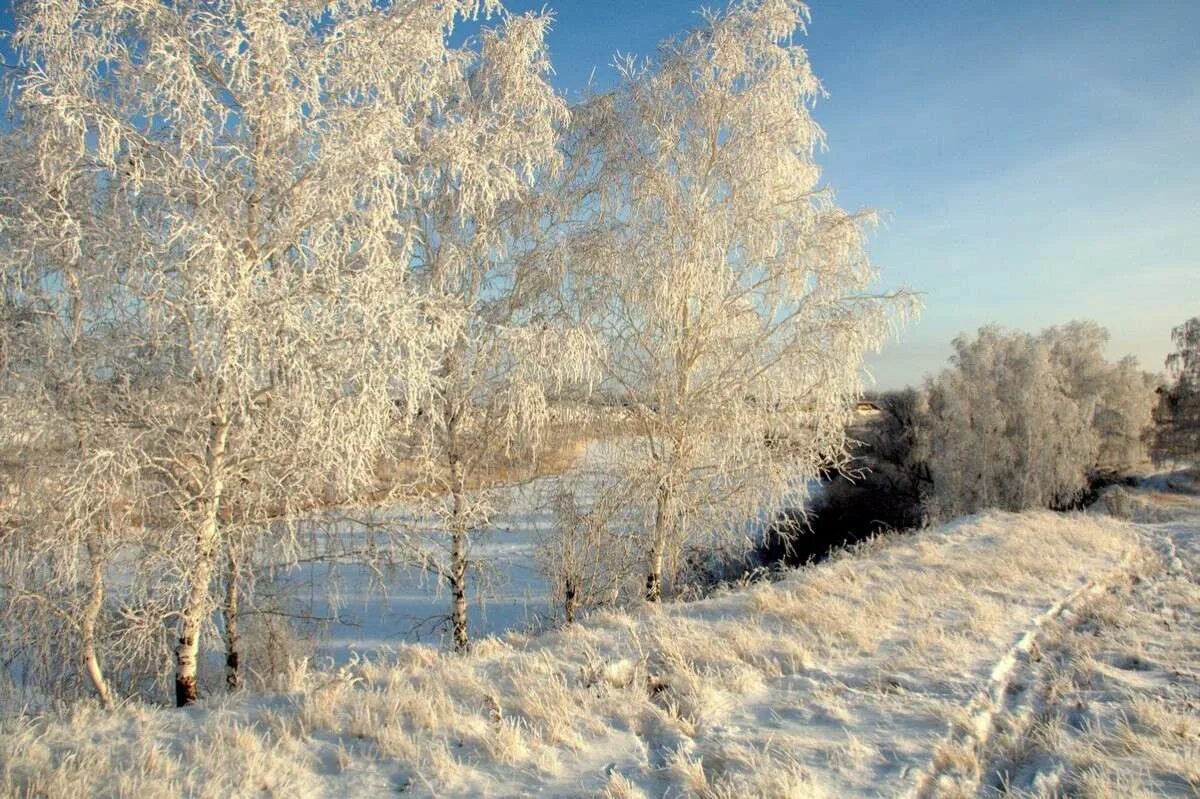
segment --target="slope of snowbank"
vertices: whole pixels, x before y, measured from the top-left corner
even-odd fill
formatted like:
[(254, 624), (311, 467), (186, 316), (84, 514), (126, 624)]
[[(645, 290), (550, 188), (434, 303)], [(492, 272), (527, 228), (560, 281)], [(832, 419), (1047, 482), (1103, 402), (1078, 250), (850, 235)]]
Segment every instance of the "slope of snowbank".
[(1075, 592), (1116, 572), (1144, 539), (1137, 526), (1094, 514), (1044, 514), (985, 513), (911, 536), (882, 539), (784, 579), (694, 603), (597, 614), (581, 625), (532, 638), (513, 635), (484, 641), (465, 659), (414, 644), (381, 662), (360, 662), (333, 672), (297, 669), (275, 695), (213, 700), (185, 712), (130, 704), (109, 715), (87, 705), (39, 718), (11, 717), (0, 724), (0, 793), (149, 796), (202, 795), (359, 796), (404, 795), (811, 796), (897, 795), (927, 787), (958, 749), (946, 742), (978, 722), (978, 696), (993, 691), (997, 668), (1046, 612)]

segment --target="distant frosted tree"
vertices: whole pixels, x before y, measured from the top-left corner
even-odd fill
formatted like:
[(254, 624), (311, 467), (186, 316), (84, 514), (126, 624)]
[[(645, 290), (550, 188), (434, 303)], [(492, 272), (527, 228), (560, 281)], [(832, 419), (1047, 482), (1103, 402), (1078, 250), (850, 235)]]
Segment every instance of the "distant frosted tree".
[(929, 385), (931, 424), (930, 463), (935, 490), (933, 505), (935, 516), (948, 517), (990, 507), (1013, 510), (1056, 505), (1070, 501), (1086, 487), (1088, 467), (1095, 461), (1099, 443), (1088, 413), (1070, 396), (1068, 383), (1054, 363), (1048, 344), (1026, 333), (1006, 333), (995, 327), (984, 327), (974, 339), (955, 338), (951, 366)]
[(1127, 356), (1110, 367), (1094, 419), (1094, 424), (1100, 437), (1099, 468), (1120, 471), (1127, 471), (1144, 463), (1149, 455), (1149, 448), (1153, 435), (1153, 414), (1158, 397), (1155, 392), (1158, 382), (1157, 376), (1143, 371), (1134, 356)]
[(1061, 372), (1065, 392), (1083, 402), (1085, 413), (1096, 410), (1108, 378), (1109, 366), (1104, 356), (1104, 350), (1109, 338), (1108, 331), (1093, 321), (1073, 321), (1064, 325), (1047, 328), (1039, 334), (1039, 338), (1049, 349), (1051, 359)]
[(992, 506), (1010, 510), (1064, 505), (1074, 500), (1087, 486), (1090, 477), (1099, 470), (1122, 470), (1142, 462), (1153, 400), (1152, 377), (1140, 371), (1131, 357), (1112, 365), (1102, 354), (1108, 331), (1092, 322), (1075, 322), (1034, 335), (982, 327), (974, 339), (956, 338), (950, 367), (929, 384), (929, 458), (935, 490), (931, 501), (935, 515), (951, 516)]
[(1114, 364), (1106, 359), (1104, 351), (1109, 339), (1109, 332), (1097, 323), (1089, 321), (1074, 321), (1060, 327), (1052, 327), (1039, 334), (1049, 347), (1055, 364), (1061, 370), (1068, 394), (1080, 404), (1083, 413), (1090, 416), (1094, 429), (1100, 440), (1094, 469), (1123, 471), (1141, 463), (1147, 456), (1146, 446), (1156, 399), (1154, 392), (1156, 378), (1140, 369), (1135, 358), (1129, 356)]
[(316, 3), (230, 2), (126, 3), (49, 1), (19, 5), (14, 43), (25, 69), (15, 74), (14, 111), (32, 149), (19, 180), (34, 192), (5, 221), (15, 245), (6, 255), (20, 290), (32, 296), (47, 338), (63, 338), (60, 322), (82, 307), (80, 326), (90, 341), (77, 370), (106, 413), (78, 419), (85, 431), (71, 440), (84, 464), (106, 447), (91, 443), (100, 428), (134, 452), (141, 488), (163, 515), (150, 520), (168, 535), (178, 629), (175, 682), (180, 705), (196, 700), (199, 642), (217, 602), (214, 584), (236, 541), (266, 533), (287, 537), (288, 526), (268, 523), (374, 491), (381, 443), (434, 402), (446, 380), (443, 355), (461, 338), (463, 303), (413, 284), (412, 257), (421, 235), (410, 209), (440, 191), (464, 209), (504, 193), (526, 166), (518, 149), (504, 172), (475, 139), (508, 117), (507, 105), (459, 106), (465, 80), (487, 97), (525, 107), (528, 75), (544, 73), (539, 23), (517, 23), (512, 46), (500, 34), (484, 37), (483, 53), (472, 43), (452, 47), (449, 37), (460, 20), (501, 10), (492, 0)]
[(1186, 380), (1190, 382), (1200, 384), (1200, 315), (1187, 320), (1172, 330), (1172, 338), (1177, 350), (1168, 356), (1165, 363), (1169, 372), (1176, 380)]
[(658, 600), (688, 544), (722, 545), (745, 539), (746, 522), (790, 494), (801, 494), (819, 468), (838, 462), (844, 450), (845, 420), (859, 392), (863, 356), (882, 342), (896, 311), (908, 307), (906, 298), (871, 295), (875, 274), (863, 250), (863, 232), (872, 215), (846, 213), (822, 185), (814, 155), (824, 139), (808, 108), (823, 93), (803, 49), (792, 40), (806, 22), (807, 8), (795, 0), (734, 3), (722, 12), (705, 13), (698, 29), (663, 44), (654, 63), (621, 62), (619, 87), (577, 109), (575, 124), (580, 136), (575, 172), (591, 180), (570, 251), (572, 291), (605, 344), (606, 393), (620, 397), (629, 416), (621, 437), (611, 442), (612, 478), (642, 515), (632, 527), (644, 554), (646, 598)]
[(1158, 462), (1177, 461), (1191, 461), (1200, 458), (1200, 315), (1186, 321), (1172, 330), (1172, 336), (1176, 349), (1165, 361), (1172, 382), (1161, 389), (1154, 446), (1154, 457)]

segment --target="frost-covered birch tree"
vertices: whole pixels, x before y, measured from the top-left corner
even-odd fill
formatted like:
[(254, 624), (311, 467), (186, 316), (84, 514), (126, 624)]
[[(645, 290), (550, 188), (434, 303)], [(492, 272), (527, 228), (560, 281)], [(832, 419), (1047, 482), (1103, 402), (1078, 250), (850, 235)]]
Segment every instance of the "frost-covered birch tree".
[(1159, 398), (1155, 392), (1159, 380), (1154, 374), (1144, 371), (1134, 356), (1125, 356), (1110, 367), (1099, 405), (1094, 416), (1094, 424), (1100, 436), (1100, 450), (1097, 464), (1099, 468), (1121, 472), (1126, 472), (1141, 465), (1147, 460), (1153, 436), (1153, 412)]
[[(459, 336), (462, 307), (412, 285), (413, 204), (438, 190), (485, 197), (502, 187), (470, 140), (478, 128), (445, 124), (474, 50), (448, 43), (459, 21), (501, 8), (491, 1), (314, 3), (226, 2), (48, 2), (19, 5), (14, 43), (21, 61), (13, 103), (34, 150), (24, 181), (39, 194), (7, 222), (18, 243), (8, 257), (49, 318), (69, 318), (74, 288), (95, 297), (80, 325), (97, 340), (81, 371), (106, 392), (106, 417), (82, 419), (133, 448), (141, 471), (137, 483), (161, 504), (176, 587), (175, 695), (180, 705), (195, 701), (200, 637), (211, 624), (216, 579), (234, 538), (288, 530), (268, 523), (375, 490), (380, 444), (430, 403), (444, 377), (442, 355)], [(458, 163), (454, 185), (439, 183), (430, 164)], [(514, 57), (541, 51), (527, 46), (504, 51)]]
[(1067, 392), (1080, 406), (1098, 437), (1098, 449), (1092, 469), (1110, 471), (1124, 471), (1141, 463), (1147, 456), (1146, 446), (1155, 398), (1156, 377), (1140, 369), (1135, 358), (1128, 356), (1113, 364), (1107, 360), (1104, 350), (1109, 340), (1109, 332), (1093, 321), (1073, 321), (1062, 326), (1048, 328), (1039, 335), (1050, 348), (1051, 358), (1062, 373)]
[[(141, 477), (148, 464), (137, 446), (143, 430), (120, 421), (121, 405), (134, 391), (114, 381), (130, 376), (109, 368), (112, 309), (99, 310), (110, 297), (94, 283), (82, 280), (80, 271), (54, 268), (63, 254), (52, 249), (28, 254), (33, 264), (18, 257), (29, 240), (21, 222), (65, 212), (87, 213), (87, 198), (69, 188), (48, 197), (29, 180), (36, 170), (36, 146), (20, 127), (0, 139), (0, 157), (8, 168), (0, 178), (0, 251), (19, 255), (0, 264), (0, 455), (0, 604), (5, 622), (0, 628), (0, 644), (8, 670), (35, 694), (70, 695), (88, 685), (103, 705), (112, 706), (117, 690), (109, 671), (116, 670), (126, 683), (146, 675), (146, 651), (160, 649), (164, 606), (147, 605), (139, 595), (152, 568), (154, 541), (145, 531), (155, 491), (146, 491)], [(110, 565), (119, 553), (128, 558), (120, 614), (107, 589)]]
[(930, 431), (930, 463), (934, 486), (933, 515), (945, 518), (993, 506), (1012, 511), (1071, 502), (1086, 486), (1087, 470), (1098, 450), (1098, 438), (1090, 423), (1090, 415), (1069, 395), (1070, 386), (1052, 358), (1049, 344), (1025, 332), (1009, 334), (996, 327), (983, 327), (974, 339), (955, 338), (951, 366), (929, 385)]
[(635, 531), (644, 554), (646, 598), (657, 601), (690, 544), (722, 545), (745, 539), (746, 523), (788, 495), (800, 495), (820, 468), (837, 464), (844, 453), (846, 416), (859, 393), (863, 356), (883, 341), (896, 312), (909, 308), (907, 297), (871, 294), (876, 275), (862, 246), (872, 214), (844, 212), (821, 182), (815, 158), (824, 138), (809, 109), (823, 93), (803, 48), (793, 41), (807, 20), (807, 8), (795, 0), (735, 1), (722, 12), (706, 13), (699, 28), (663, 44), (653, 62), (621, 61), (619, 88), (590, 100), (575, 116), (581, 139), (578, 156), (590, 163), (578, 172), (593, 179), (571, 247), (571, 289), (605, 343), (605, 392), (620, 398), (629, 417), (614, 445), (614, 477), (643, 516)]
[(1172, 329), (1171, 336), (1176, 349), (1167, 358), (1165, 363), (1170, 374), (1177, 380), (1187, 380), (1200, 383), (1200, 316), (1189, 319)]
[(465, 320), (438, 356), (436, 389), (409, 436), (409, 456), (414, 460), (439, 527), (447, 536), (447, 551), (431, 553), (428, 561), (449, 591), (453, 646), (460, 651), (468, 647), (468, 575), (475, 565), (469, 554), (473, 535), (486, 531), (493, 503), (490, 489), (504, 481), (501, 462), (535, 459), (552, 410), (546, 397), (567, 385), (587, 380), (593, 367), (588, 338), (555, 311), (560, 268), (553, 262), (549, 224), (553, 208), (545, 183), (560, 166), (559, 136), (566, 119), (566, 105), (549, 84), (550, 65), (544, 37), (551, 19), (542, 13), (505, 17), (501, 26), (481, 32), (477, 56), (461, 63), (453, 81), (448, 83), (423, 163), (424, 184), (408, 210), (415, 228), (413, 279), (428, 295), (440, 297)]

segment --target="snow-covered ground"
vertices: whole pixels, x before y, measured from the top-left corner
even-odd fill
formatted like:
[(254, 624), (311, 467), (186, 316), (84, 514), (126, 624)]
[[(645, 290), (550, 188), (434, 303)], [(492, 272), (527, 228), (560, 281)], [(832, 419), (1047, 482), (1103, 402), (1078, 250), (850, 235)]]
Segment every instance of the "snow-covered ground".
[[(415, 567), (388, 570), (379, 576), (363, 565), (348, 563), (308, 565), (278, 577), (289, 584), (301, 612), (332, 621), (318, 625), (316, 657), (340, 665), (354, 658), (406, 643), (444, 644), (447, 634), (443, 622), (449, 610), (449, 594), (433, 572)], [(534, 484), (507, 491), (497, 498), (503, 502), (488, 532), (471, 537), (471, 559), (485, 565), (485, 571), (470, 573), (468, 624), (473, 637), (501, 634), (510, 630), (524, 630), (545, 625), (548, 613), (548, 587), (534, 560), (535, 541), (552, 519), (542, 500), (546, 486), (557, 478), (544, 478)], [(424, 546), (442, 552), (449, 551), (447, 536), (437, 530), (416, 528)], [(332, 596), (327, 589), (331, 580), (337, 584)]]
[[(454, 656), (427, 645), (401, 644), (391, 656), (329, 670), (297, 667), (273, 694), (213, 699), (186, 711), (129, 704), (110, 715), (86, 704), (38, 717), (9, 717), (0, 724), (0, 792), (60, 795), (499, 796), (763, 796), (988, 795), (1004, 785), (1046, 795), (1088, 785), (1113, 788), (1103, 795), (1196, 791), (1185, 766), (1195, 759), (1198, 609), (1195, 587), (1200, 511), (1192, 499), (1133, 492), (1132, 523), (1100, 514), (984, 513), (911, 536), (885, 538), (784, 579), (696, 602), (596, 614), (580, 625), (535, 636), (514, 633), (480, 642), (471, 656)], [(1099, 687), (1080, 700), (1043, 677), (1042, 665), (1058, 652), (1088, 652)], [(1083, 700), (1087, 723), (1059, 725), (1060, 736), (1013, 748), (1012, 740), (1048, 707), (1065, 714)], [(1097, 766), (1078, 754), (1124, 742), (1103, 765), (1109, 771), (1087, 783)], [(1080, 641), (1101, 638), (1089, 651)], [(1135, 650), (1139, 661), (1118, 659)]]
[(1179, 490), (1200, 490), (1200, 485), (1177, 474), (1147, 480), (1140, 492), (1126, 492), (1120, 503), (1133, 518), (1155, 523), (1144, 528), (1148, 544), (1132, 567), (1101, 594), (1064, 611), (1046, 628), (1037, 648), (1021, 659), (994, 723), (995, 733), (982, 752), (976, 775), (967, 782), (985, 795), (1135, 797), (1148, 796), (1200, 796), (1200, 581), (1200, 497)]
[[(450, 602), (445, 587), (431, 571), (415, 568), (401, 568), (378, 574), (348, 558), (346, 562), (305, 566), (279, 575), (277, 579), (290, 585), (297, 613), (330, 620), (316, 626), (314, 656), (320, 661), (341, 665), (358, 656), (372, 656), (381, 650), (407, 643), (446, 644), (450, 637), (444, 623)], [(469, 557), (484, 567), (468, 573), (469, 627), (472, 638), (543, 629), (554, 620), (547, 581), (538, 569), (535, 554), (537, 543), (552, 527), (551, 499), (563, 477), (552, 475), (492, 492), (488, 502), (496, 508), (487, 531), (472, 535)], [(423, 524), (413, 511), (398, 507), (390, 511), (398, 523), (407, 525), (424, 546), (443, 553), (450, 548), (447, 535)], [(577, 473), (602, 465), (606, 457), (604, 442), (591, 442), (575, 467)], [(761, 534), (761, 520), (751, 520), (746, 527), (747, 543)], [(223, 668), (223, 653), (213, 652), (210, 671), (219, 676)], [(806, 495), (811, 498), (820, 492), (820, 482), (812, 481)], [(573, 485), (573, 490), (587, 492), (585, 481)], [(349, 535), (356, 534), (350, 523)]]
[[(339, 666), (361, 656), (371, 656), (399, 645), (421, 643), (445, 646), (449, 640), (447, 625), (449, 598), (446, 586), (433, 569), (413, 566), (376, 570), (355, 558), (336, 558), (274, 573), (270, 592), (283, 595), (286, 609), (321, 621), (307, 630), (315, 639), (314, 659)], [(468, 625), (472, 638), (541, 629), (550, 624), (549, 587), (534, 558), (537, 543), (553, 525), (551, 499), (563, 476), (555, 474), (491, 491), (484, 500), (492, 510), (486, 530), (471, 534), (468, 558), (480, 567), (468, 570)], [(352, 548), (368, 523), (403, 528), (411, 543), (443, 560), (449, 549), (449, 536), (417, 508), (397, 506), (376, 512), (369, 522), (339, 521), (337, 535)], [(603, 443), (593, 442), (584, 449), (572, 470), (591, 468), (603, 455)], [(216, 673), (221, 671), (221, 661), (214, 652), (212, 659)], [(313, 551), (325, 550), (319, 541)]]

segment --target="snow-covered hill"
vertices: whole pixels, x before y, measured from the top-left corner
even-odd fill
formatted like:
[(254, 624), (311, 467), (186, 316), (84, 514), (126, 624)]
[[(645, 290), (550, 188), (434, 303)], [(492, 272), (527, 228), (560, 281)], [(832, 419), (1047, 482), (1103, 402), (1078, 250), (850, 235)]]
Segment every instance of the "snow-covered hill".
[[(355, 663), (331, 672), (298, 667), (276, 694), (212, 699), (186, 711), (130, 704), (109, 715), (89, 705), (36, 717), (10, 715), (0, 728), (0, 792), (46, 795), (203, 796), (524, 796), (765, 796), (968, 795), (994, 787), (1027, 721), (1026, 705), (1043, 709), (1067, 700), (1038, 667), (1047, 648), (1078, 647), (1073, 638), (1091, 635), (1082, 618), (1107, 635), (1108, 605), (1129, 605), (1126, 628), (1148, 624), (1138, 586), (1183, 580), (1195, 588), (1200, 510), (1183, 502), (1156, 523), (1125, 522), (1100, 514), (984, 513), (915, 535), (882, 539), (781, 580), (691, 603), (596, 614), (580, 625), (531, 638), (516, 634), (481, 641), (467, 658), (412, 644), (385, 660)], [(1196, 648), (1176, 648), (1168, 658), (1149, 646), (1174, 634), (1196, 635), (1196, 597), (1174, 583), (1159, 596), (1174, 626), (1137, 633), (1146, 661), (1159, 664), (1140, 680), (1181, 682), (1198, 670)], [(1180, 723), (1181, 737), (1161, 736), (1153, 744), (1184, 762), (1195, 746), (1195, 704)], [(1136, 767), (1118, 764), (1114, 784), (1135, 787)], [(1017, 787), (1038, 791), (1038, 758)], [(1055, 785), (1078, 784), (1067, 755)], [(1146, 785), (1187, 788), (1186, 777)], [(1111, 722), (1111, 709), (1096, 716), (1098, 726)]]

